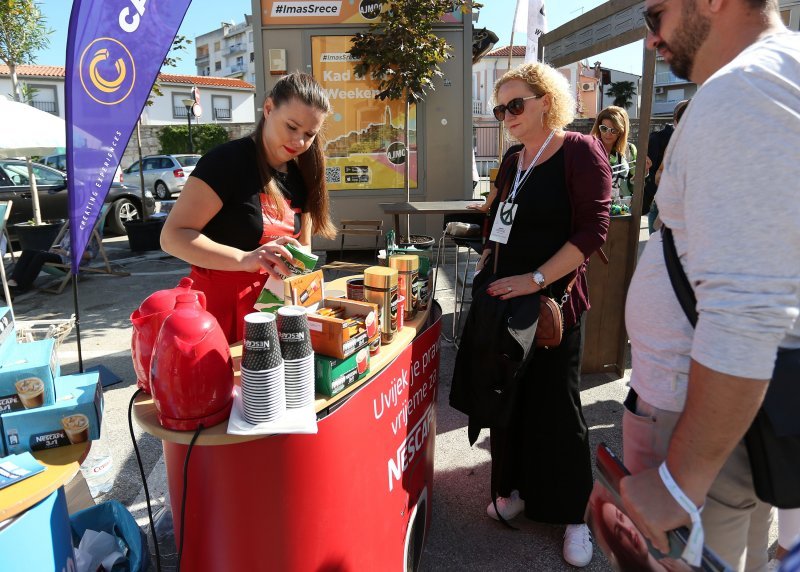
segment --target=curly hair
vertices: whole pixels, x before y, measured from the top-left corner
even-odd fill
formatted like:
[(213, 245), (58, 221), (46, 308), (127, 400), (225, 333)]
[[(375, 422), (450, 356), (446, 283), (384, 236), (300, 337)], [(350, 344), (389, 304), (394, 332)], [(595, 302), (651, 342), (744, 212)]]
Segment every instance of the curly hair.
[(554, 68), (546, 64), (540, 63), (526, 63), (507, 72), (497, 81), (494, 87), (493, 97), (496, 102), (499, 89), (503, 84), (513, 80), (520, 80), (527, 84), (530, 90), (536, 95), (542, 96), (548, 94), (552, 97), (549, 111), (544, 116), (545, 127), (550, 130), (563, 128), (573, 121), (576, 104), (567, 78)]
[(593, 137), (600, 138), (599, 126), (601, 125), (603, 120), (609, 120), (612, 124), (620, 133), (618, 138), (614, 146), (614, 151), (624, 155), (627, 149), (627, 140), (630, 133), (630, 123), (628, 115), (624, 108), (616, 106), (608, 106), (597, 115), (595, 122), (590, 133)]

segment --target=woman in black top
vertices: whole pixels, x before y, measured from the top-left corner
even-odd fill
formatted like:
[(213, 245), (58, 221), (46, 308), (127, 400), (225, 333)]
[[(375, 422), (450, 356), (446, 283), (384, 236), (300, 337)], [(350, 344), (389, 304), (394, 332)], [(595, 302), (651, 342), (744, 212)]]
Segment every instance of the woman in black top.
[(206, 293), (208, 310), (216, 317), (231, 344), (242, 339), (244, 315), (253, 311), (253, 305), (268, 276), (289, 273), (284, 261), (293, 259), (284, 245), (289, 243), (310, 248), (312, 233), (331, 238), (336, 234), (328, 212), (328, 196), (324, 175), (325, 160), (319, 133), (331, 109), (327, 97), (317, 82), (309, 74), (293, 73), (282, 78), (277, 82), (263, 104), (263, 116), (251, 136), (226, 143), (210, 151), (200, 159), (172, 210), (162, 231), (161, 244), (165, 251), (190, 263), (194, 287)]

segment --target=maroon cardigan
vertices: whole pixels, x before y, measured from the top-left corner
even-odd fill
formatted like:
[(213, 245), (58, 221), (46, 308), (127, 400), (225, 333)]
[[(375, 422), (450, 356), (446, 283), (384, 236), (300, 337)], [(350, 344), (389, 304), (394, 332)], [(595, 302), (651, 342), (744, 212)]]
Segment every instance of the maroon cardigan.
[[(577, 270), (577, 278), (568, 302), (562, 308), (566, 328), (574, 325), (581, 314), (590, 308), (588, 286), (585, 275), (588, 259), (592, 253), (600, 248), (606, 240), (610, 220), (611, 186), (611, 170), (607, 154), (600, 140), (590, 136), (567, 131), (563, 145), (564, 151), (566, 184), (572, 211), (571, 220), (572, 231), (568, 240), (582, 252), (586, 259)], [(515, 145), (506, 152), (500, 167), (495, 183), (498, 190), (495, 201), (499, 198), (505, 185), (514, 174), (517, 164), (517, 153), (523, 145)], [(493, 213), (497, 210), (493, 204), (489, 211)], [(486, 247), (494, 246), (487, 238)], [(491, 219), (486, 230), (491, 229), (492, 223)]]

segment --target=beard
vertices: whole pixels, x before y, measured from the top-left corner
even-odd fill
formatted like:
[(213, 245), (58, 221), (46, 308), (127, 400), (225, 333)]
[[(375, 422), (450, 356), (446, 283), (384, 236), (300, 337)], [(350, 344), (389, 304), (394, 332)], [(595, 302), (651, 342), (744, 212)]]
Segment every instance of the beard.
[(692, 71), (696, 55), (709, 33), (711, 20), (697, 13), (696, 6), (696, 0), (688, 0), (684, 8), (682, 17), (678, 28), (673, 38), (669, 43), (665, 42), (661, 43), (673, 54), (669, 64), (670, 69), (676, 76), (688, 80)]

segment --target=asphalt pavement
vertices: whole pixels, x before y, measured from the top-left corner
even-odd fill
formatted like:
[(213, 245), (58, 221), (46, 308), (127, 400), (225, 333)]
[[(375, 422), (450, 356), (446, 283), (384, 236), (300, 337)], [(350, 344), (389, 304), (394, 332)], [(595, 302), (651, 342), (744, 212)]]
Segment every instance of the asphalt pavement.
[[(561, 557), (563, 527), (536, 524), (519, 517), (513, 522), (520, 530), (511, 530), (486, 516), (485, 510), (489, 500), (490, 462), (488, 432), (484, 431), (472, 448), (468, 445), (465, 416), (449, 407), (447, 400), (456, 348), (451, 344), (442, 340), (437, 417), (433, 516), (421, 564), (421, 571), (512, 571), (521, 570), (548, 571), (571, 570)], [(103, 432), (98, 448), (112, 453), (114, 462), (114, 484), (111, 491), (96, 500), (117, 499), (128, 507), (141, 525), (147, 526), (143, 489), (129, 433), (127, 409), (137, 385), (130, 355), (131, 325), (129, 317), (145, 297), (157, 290), (174, 287), (182, 276), (188, 275), (188, 265), (160, 251), (131, 253), (126, 237), (109, 237), (103, 241), (113, 265), (131, 272), (130, 276), (89, 275), (78, 282), (81, 344), (84, 366), (104, 365), (123, 380), (105, 389), (105, 410)], [(583, 376), (581, 396), (593, 450), (599, 442), (606, 442), (613, 450), (621, 452), (621, 430), (622, 404), (630, 371), (620, 380), (608, 374)], [(165, 512), (166, 478), (160, 441), (140, 430), (134, 421), (133, 427), (148, 480), (165, 562), (174, 564), (174, 547), (169, 536), (169, 514)], [(66, 318), (75, 312), (71, 285), (62, 294), (54, 295), (34, 290), (13, 300), (17, 320), (41, 320)], [(454, 302), (451, 267), (440, 274), (436, 297), (443, 309), (443, 331), (450, 331)], [(64, 374), (79, 371), (75, 329), (60, 346), (59, 355)], [(585, 569), (590, 571), (609, 570), (609, 564), (596, 547), (594, 561)], [(545, 460), (541, 470), (559, 471), (560, 459)], [(44, 286), (49, 279), (41, 275), (36, 286)], [(646, 228), (641, 239), (646, 240)]]

